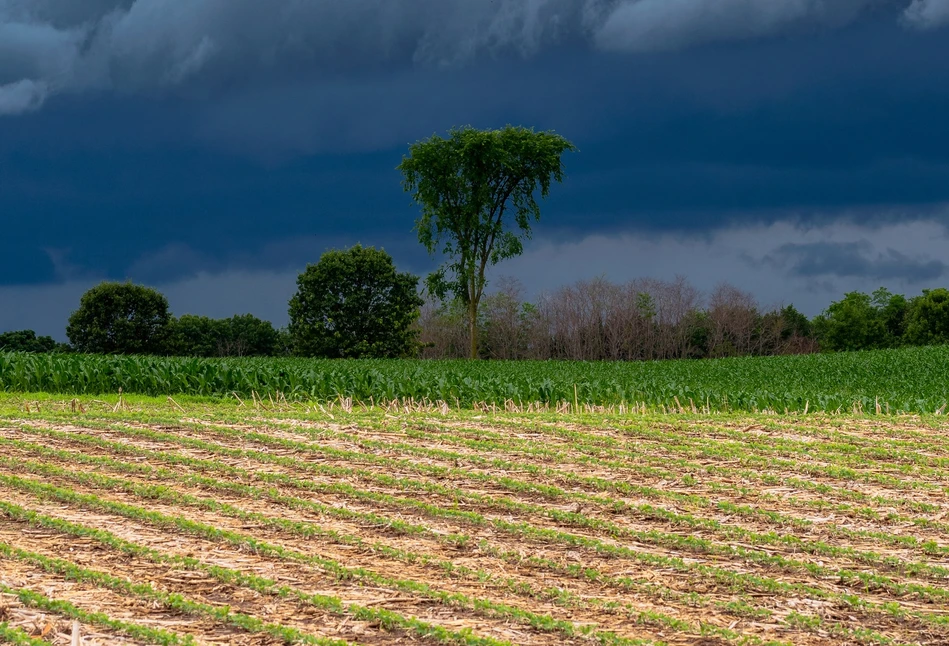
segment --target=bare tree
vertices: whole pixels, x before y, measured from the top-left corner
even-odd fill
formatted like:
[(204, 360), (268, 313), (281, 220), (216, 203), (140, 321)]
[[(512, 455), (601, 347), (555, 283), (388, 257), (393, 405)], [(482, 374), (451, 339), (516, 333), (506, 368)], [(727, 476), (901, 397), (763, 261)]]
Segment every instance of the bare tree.
[(710, 297), (708, 312), (709, 327), (708, 354), (713, 357), (744, 355), (752, 354), (755, 349), (755, 339), (756, 325), (759, 319), (758, 304), (754, 296), (727, 283), (722, 283), (715, 288)]
[(605, 327), (608, 310), (616, 288), (603, 277), (579, 282), (573, 286), (563, 287), (551, 294), (544, 294), (540, 300), (540, 311), (548, 326), (548, 330), (551, 340), (552, 358), (560, 358), (578, 360), (597, 360), (605, 358)]
[(481, 352), (484, 358), (507, 360), (525, 358), (529, 341), (525, 318), (524, 287), (516, 278), (502, 277), (496, 281), (498, 286), (494, 292), (484, 297), (481, 306), (480, 321), (482, 345)]
[(698, 314), (701, 304), (701, 293), (682, 276), (677, 276), (672, 282), (666, 282), (657, 280), (651, 281), (650, 290), (656, 306), (656, 315), (658, 328), (657, 351), (657, 359), (689, 358), (695, 352), (693, 336), (699, 324)]
[(468, 329), (465, 310), (461, 304), (453, 302), (439, 303), (429, 297), (423, 305), (417, 324), (420, 331), (419, 339), (422, 345), (422, 358), (432, 359), (467, 358), (469, 346)]
[[(753, 295), (728, 284), (721, 284), (710, 294), (708, 310), (702, 310), (703, 294), (680, 275), (671, 281), (643, 277), (618, 286), (603, 277), (580, 281), (540, 296), (536, 306), (525, 302), (523, 285), (511, 278), (500, 279), (499, 289), (484, 298), (479, 323), (483, 357), (499, 359), (646, 360), (814, 352), (818, 348), (806, 328), (808, 319), (790, 307), (761, 314), (759, 305)], [(420, 322), (425, 357), (438, 358), (464, 357), (469, 340), (461, 305), (428, 303), (424, 306)]]

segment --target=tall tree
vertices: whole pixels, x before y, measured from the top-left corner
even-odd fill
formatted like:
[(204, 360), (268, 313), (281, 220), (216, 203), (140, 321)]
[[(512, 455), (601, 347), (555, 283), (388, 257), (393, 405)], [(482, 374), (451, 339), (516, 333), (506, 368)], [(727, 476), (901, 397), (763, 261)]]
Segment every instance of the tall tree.
[(324, 253), (317, 264), (309, 265), (297, 280), (298, 290), (289, 303), (289, 331), (296, 354), (330, 358), (392, 358), (416, 356), (419, 350), (418, 331), (413, 325), (418, 318), (422, 300), (417, 293), (418, 276), (397, 272), (391, 257), (385, 251), (357, 245), (347, 250), (335, 250)]
[(170, 319), (167, 300), (161, 293), (151, 288), (130, 283), (104, 282), (83, 293), (79, 308), (70, 316), (66, 332), (71, 344), (80, 352), (106, 354), (156, 354), (164, 351), (165, 337)]
[(552, 132), (538, 132), (522, 127), (509, 126), (496, 130), (483, 130), (467, 127), (452, 129), (447, 138), (436, 135), (412, 145), (398, 168), (404, 175), (403, 187), (421, 207), (422, 214), (415, 224), (419, 239), (431, 255), (441, 251), (449, 260), (426, 278), (426, 286), (431, 293), (441, 299), (450, 293), (461, 299), (467, 308), (471, 359), (478, 358), (478, 307), (484, 292), (486, 266), (523, 253), (523, 238), (530, 238), (532, 221), (540, 220), (540, 208), (536, 197), (547, 198), (552, 181), (563, 182), (564, 172), (561, 155), (576, 148), (572, 143)]

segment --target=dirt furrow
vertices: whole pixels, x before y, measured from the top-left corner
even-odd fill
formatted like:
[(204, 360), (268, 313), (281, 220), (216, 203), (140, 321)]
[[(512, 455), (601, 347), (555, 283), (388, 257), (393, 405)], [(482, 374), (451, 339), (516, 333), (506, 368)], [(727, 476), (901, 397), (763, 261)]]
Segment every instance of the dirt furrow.
[[(249, 634), (239, 629), (199, 616), (192, 616), (155, 604), (153, 601), (115, 592), (90, 583), (71, 580), (57, 574), (47, 572), (35, 565), (0, 557), (0, 583), (12, 589), (33, 591), (51, 599), (64, 600), (83, 611), (91, 613), (103, 613), (111, 619), (163, 630), (193, 637), (200, 645), (225, 642), (245, 646), (275, 646), (280, 642), (271, 636)], [(21, 534), (17, 537), (30, 548), (31, 535)]]
[[(507, 564), (505, 573), (524, 577), (524, 581), (541, 580), (548, 591), (557, 590), (560, 595), (568, 594), (577, 599), (595, 599), (599, 612), (592, 615), (587, 610), (587, 620), (608, 628), (617, 628), (621, 635), (631, 622), (629, 613), (609, 611), (609, 604), (631, 604), (640, 612), (662, 612), (677, 620), (698, 622), (724, 627), (730, 626), (741, 634), (759, 636), (764, 639), (793, 639), (795, 644), (849, 643), (839, 637), (831, 639), (779, 625), (777, 620), (803, 608), (806, 600), (794, 597), (781, 600), (759, 595), (744, 600), (758, 604), (757, 611), (770, 610), (770, 619), (722, 614), (720, 608), (742, 601), (742, 597), (732, 594), (712, 593), (704, 607), (694, 607), (698, 599), (695, 595), (704, 587), (701, 580), (691, 581), (689, 594), (677, 603), (666, 594), (651, 599), (641, 590), (615, 595), (594, 584), (578, 585), (576, 581), (558, 579), (532, 569), (526, 561), (523, 565)], [(195, 557), (204, 562), (233, 568), (305, 588), (316, 578), (316, 585), (326, 586), (325, 579), (320, 573), (298, 563), (282, 561), (252, 554), (236, 548), (178, 534), (173, 537), (139, 523), (92, 512), (73, 510), (65, 506), (34, 501), (30, 508), (56, 517), (83, 523), (88, 526), (104, 526), (125, 539), (166, 552)], [(855, 612), (861, 616), (862, 625), (880, 630), (893, 637), (906, 638), (928, 628), (905, 619), (876, 615), (865, 615), (853, 609), (826, 602), (814, 603), (807, 609), (814, 610), (826, 621), (843, 621)], [(438, 577), (437, 569), (391, 564), (396, 572), (420, 580), (431, 580)], [(339, 555), (355, 565), (368, 560), (378, 570), (385, 569), (379, 559), (384, 557), (352, 551)], [(654, 569), (641, 571), (659, 591), (665, 578), (676, 574)], [(405, 596), (403, 592), (378, 588), (374, 594), (390, 598)], [(567, 609), (572, 621), (583, 621), (584, 615), (582, 609)], [(283, 539), (279, 542), (304, 549), (313, 544)], [(473, 559), (462, 554), (455, 561), (460, 565), (470, 563)], [(321, 543), (318, 552), (326, 557), (331, 547)], [(459, 589), (458, 581), (442, 582), (453, 591)], [(490, 581), (474, 588), (484, 594), (490, 586)], [(29, 496), (13, 495), (25, 505), (30, 503)], [(253, 527), (254, 535), (267, 534)], [(90, 559), (99, 563), (99, 555), (93, 554)], [(557, 609), (548, 602), (545, 609)]]
[[(765, 537), (775, 530), (776, 526), (745, 515), (734, 515), (726, 511), (642, 498), (614, 497), (628, 505), (647, 505), (646, 511), (617, 509), (612, 502), (579, 502), (566, 499), (551, 501), (542, 496), (514, 493), (499, 488), (466, 486), (459, 499), (456, 495), (381, 485), (357, 474), (345, 479), (363, 491), (405, 497), (462, 510), (476, 511), (492, 517), (519, 518), (523, 512), (492, 501), (497, 497), (518, 504), (528, 504), (546, 513), (563, 515), (568, 520), (544, 525), (576, 532), (580, 522), (601, 521), (631, 532), (648, 532), (658, 528), (667, 533), (687, 537), (706, 536), (714, 541), (735, 540), (741, 542), (750, 540), (735, 531), (755, 532)], [(879, 564), (853, 555), (830, 555), (820, 544), (832, 545), (840, 536), (834, 532), (834, 514), (828, 514), (806, 527), (783, 525), (777, 527), (786, 538), (781, 542), (761, 545), (762, 549), (778, 554), (786, 554), (800, 560), (804, 551), (811, 548), (813, 561), (861, 567), (871, 564), (886, 571), (899, 566), (899, 562), (918, 562), (939, 567), (949, 567), (949, 558), (921, 555), (918, 547), (897, 545), (894, 539), (888, 543), (871, 537), (847, 536), (848, 547), (879, 557)], [(264, 471), (298, 477), (294, 469), (243, 458), (226, 458), (221, 461), (256, 475)], [(937, 531), (928, 531), (909, 526), (902, 528), (916, 537), (919, 545), (928, 540), (935, 544), (944, 544), (944, 537)], [(334, 485), (340, 483), (340, 477), (306, 474), (308, 484)], [(675, 518), (662, 518), (664, 512), (694, 516), (700, 524), (691, 528)], [(207, 452), (179, 446), (176, 454), (205, 459)], [(446, 485), (444, 480), (413, 476), (409, 479), (416, 483)], [(309, 494), (291, 487), (279, 487), (284, 494), (306, 498)], [(174, 468), (183, 472), (202, 473), (202, 468), (178, 464)], [(47, 445), (76, 450), (74, 446), (60, 440), (48, 440)], [(148, 441), (143, 447), (135, 438), (125, 438), (124, 444), (153, 450)], [(82, 448), (84, 455), (110, 456), (105, 450)], [(319, 465), (346, 468), (349, 463), (320, 461)], [(862, 528), (843, 519), (842, 527), (858, 531)], [(390, 476), (398, 476), (371, 465), (368, 470)], [(330, 502), (325, 494), (319, 494), (319, 500), (338, 505), (353, 502)], [(532, 522), (537, 522), (537, 511), (528, 514)], [(885, 527), (886, 533), (897, 536), (892, 527)], [(483, 501), (473, 499), (471, 495), (483, 497)], [(794, 537), (798, 542), (791, 542), (786, 537)], [(29, 457), (29, 451), (23, 450), (22, 455)], [(449, 487), (458, 484), (448, 480)]]
[(78, 636), (80, 646), (128, 646), (138, 644), (145, 645), (146, 641), (132, 639), (117, 632), (108, 630), (90, 623), (78, 622), (62, 615), (33, 608), (26, 605), (14, 594), (0, 593), (0, 622), (5, 623), (10, 627), (21, 630), (31, 637), (42, 640), (56, 646), (72, 646), (74, 634)]
[[(461, 623), (500, 640), (511, 639), (504, 623), (472, 618), (459, 609), (404, 595), (398, 597), (370, 588), (342, 584), (324, 577), (301, 580), (301, 571), (276, 573), (276, 567), (255, 568), (260, 562), (235, 549), (232, 557), (225, 550), (215, 549), (214, 564), (290, 584), (308, 594), (332, 598), (342, 593), (340, 612), (331, 612), (289, 596), (262, 594), (248, 587), (225, 583), (200, 570), (186, 569), (113, 550), (92, 539), (75, 537), (46, 530), (22, 532), (22, 523), (2, 522), (0, 526), (0, 541), (53, 558), (64, 556), (82, 567), (135, 581), (146, 581), (164, 592), (180, 594), (198, 602), (256, 617), (267, 623), (295, 628), (302, 633), (363, 644), (434, 642), (397, 627), (384, 628), (376, 621), (362, 621), (341, 610), (353, 603), (368, 607), (384, 603), (388, 609), (446, 626)], [(175, 554), (194, 556), (197, 542), (178, 537), (173, 542), (159, 536), (152, 543), (164, 544), (164, 552), (171, 548)], [(531, 641), (540, 644), (574, 642), (559, 636), (552, 641), (547, 634), (531, 634)], [(214, 548), (210, 545), (203, 545), (205, 554)]]
[[(619, 576), (628, 575), (630, 570), (635, 571), (645, 568), (644, 577), (650, 572), (663, 569), (626, 558), (610, 558), (582, 549), (565, 550), (563, 546), (546, 546), (542, 544), (535, 548), (523, 540), (507, 543), (505, 549), (521, 550), (527, 559), (531, 556), (545, 556), (545, 549), (579, 559), (581, 563), (594, 567), (608, 565), (604, 570)], [(266, 526), (256, 525), (248, 527), (246, 523), (228, 517), (188, 508), (188, 516), (214, 526), (241, 531), (252, 530), (255, 536), (283, 544), (288, 544), (298, 549), (305, 550), (307, 541), (287, 536), (285, 532), (270, 530)], [(686, 595), (697, 591), (704, 592), (708, 590), (727, 589), (728, 583), (717, 581), (699, 573), (699, 581), (695, 581), (667, 566), (668, 579), (662, 579), (672, 589)], [(781, 576), (781, 581), (801, 581), (813, 587), (846, 594), (853, 594), (854, 590), (838, 586), (833, 582), (818, 579), (798, 578), (785, 574)], [(688, 561), (727, 568), (731, 567), (741, 574), (755, 574), (755, 568), (730, 562), (726, 557), (719, 557), (718, 560), (702, 558)], [(103, 498), (120, 500), (134, 504), (137, 500), (131, 496), (109, 492), (100, 492)], [(783, 603), (794, 604), (795, 594), (784, 593), (783, 595), (773, 595), (780, 612)], [(879, 603), (893, 600), (885, 594), (861, 593), (862, 598)], [(179, 507), (162, 505), (149, 501), (149, 509), (160, 509), (173, 515)], [(902, 604), (907, 610), (917, 608), (926, 613), (927, 604), (911, 602)], [(494, 531), (481, 532), (481, 537), (493, 538)], [(651, 553), (660, 555), (667, 552), (650, 547)], [(758, 573), (767, 575), (766, 569)], [(872, 618), (871, 623), (881, 620)], [(789, 612), (784, 605), (784, 611)]]
[[(359, 429), (360, 437), (378, 434), (375, 439), (401, 438), (410, 443), (421, 440), (432, 443), (431, 448), (449, 449), (467, 444), (475, 447), (487, 439), (501, 452), (543, 460), (550, 454), (575, 455), (579, 452), (587, 457), (621, 460), (625, 457), (648, 458), (665, 454), (680, 458), (704, 458), (753, 453), (755, 457), (766, 456), (793, 462), (805, 456), (809, 466), (829, 467), (852, 461), (851, 467), (858, 472), (885, 473), (901, 476), (912, 475), (919, 479), (945, 484), (949, 479), (948, 458), (921, 455), (919, 443), (898, 443), (883, 439), (869, 445), (853, 444), (840, 437), (821, 438), (781, 433), (762, 423), (751, 423), (733, 429), (723, 425), (700, 425), (695, 433), (688, 422), (621, 429), (612, 427), (582, 428), (569, 431), (562, 426), (549, 427), (544, 433), (544, 427), (536, 424), (528, 428), (481, 424), (466, 425), (451, 421), (435, 420), (422, 423), (413, 420), (400, 424), (379, 423), (370, 430), (364, 425)], [(336, 433), (352, 429), (346, 426), (288, 420), (278, 425), (280, 429), (305, 429)], [(914, 470), (931, 471), (929, 476), (916, 474)], [(706, 451), (714, 443), (715, 451)]]
[[(170, 535), (147, 525), (105, 514), (74, 510), (63, 505), (38, 503), (29, 496), (12, 494), (19, 504), (39, 512), (92, 527), (99, 526), (128, 540), (169, 553), (198, 558), (204, 562), (258, 575), (307, 592), (340, 599), (343, 607), (353, 604), (373, 607), (384, 603), (387, 609), (450, 629), (463, 625), (473, 627), (478, 633), (502, 640), (512, 640), (512, 631), (529, 635), (530, 643), (570, 643), (583, 640), (556, 632), (536, 630), (524, 623), (489, 611), (477, 612), (463, 604), (444, 602), (411, 591), (369, 580), (355, 582), (337, 578), (314, 565), (254, 555), (247, 545), (236, 546), (177, 533)], [(430, 581), (446, 574), (442, 569), (386, 560), (369, 549), (348, 545), (334, 545), (311, 539), (294, 539), (226, 517), (210, 518), (189, 511), (188, 517), (215, 527), (245, 534), (325, 559), (332, 559), (352, 567), (363, 567), (383, 576), (405, 580)], [(450, 594), (462, 593), (474, 599), (486, 599), (539, 614), (549, 614), (580, 625), (596, 625), (634, 639), (654, 639), (654, 633), (632, 624), (627, 613), (597, 612), (576, 607), (559, 607), (543, 599), (519, 597), (500, 589), (494, 592), (478, 581), (447, 578), (436, 587)], [(250, 591), (236, 592), (217, 584), (216, 600), (241, 599), (241, 604), (230, 602), (235, 609), (274, 621), (269, 615), (262, 614), (277, 601)], [(374, 628), (349, 619), (344, 622), (359, 634), (336, 635), (352, 641), (366, 641), (361, 632), (372, 633)], [(307, 614), (305, 605), (281, 599), (279, 603), (293, 616)], [(98, 549), (86, 555), (88, 563), (101, 565), (112, 558)], [(346, 617), (327, 615), (318, 625), (337, 625)], [(149, 509), (173, 515), (176, 507), (149, 504)], [(146, 572), (148, 564), (136, 562), (136, 571)], [(69, 556), (77, 559), (78, 550), (74, 549)], [(193, 588), (191, 581), (182, 590)]]
[[(389, 429), (342, 429), (358, 434), (358, 440), (347, 439), (344, 433), (327, 434), (320, 442), (340, 442), (356, 447), (360, 442), (373, 441), (388, 443), (397, 451), (399, 441), (417, 449), (473, 455), (508, 456), (510, 460), (550, 465), (562, 465), (573, 470), (583, 465), (596, 466), (598, 462), (646, 474), (651, 468), (662, 470), (665, 465), (686, 465), (690, 463), (736, 463), (747, 467), (790, 476), (819, 476), (828, 480), (872, 482), (881, 478), (907, 479), (940, 491), (949, 484), (949, 471), (945, 467), (929, 468), (899, 463), (884, 456), (869, 458), (821, 453), (822, 443), (814, 442), (781, 452), (768, 445), (769, 436), (758, 427), (746, 432), (747, 442), (730, 438), (697, 438), (678, 445), (675, 437), (661, 436), (632, 439), (612, 446), (598, 446), (595, 438), (545, 437), (528, 440), (508, 438), (502, 429), (479, 429), (466, 433), (454, 427), (444, 428), (426, 426)], [(313, 435), (313, 429), (292, 433), (284, 439), (298, 439)], [(906, 491), (897, 483), (890, 483), (895, 491)], [(300, 424), (291, 424), (282, 428), (291, 430)]]
[[(427, 437), (406, 437), (397, 430), (390, 432), (351, 426), (343, 428), (344, 433), (327, 432), (327, 427), (278, 429), (232, 425), (230, 435), (221, 425), (205, 422), (206, 431), (197, 431), (189, 427), (156, 427), (162, 430), (197, 437), (216, 436), (220, 442), (234, 441), (233, 431), (263, 433), (271, 438), (311, 443), (337, 450), (396, 458), (407, 458), (421, 463), (448, 468), (454, 466), (486, 472), (505, 471), (536, 473), (546, 469), (562, 472), (567, 476), (590, 476), (606, 480), (620, 476), (624, 481), (647, 483), (688, 476), (713, 483), (721, 476), (749, 478), (758, 484), (763, 479), (790, 480), (795, 479), (829, 485), (831, 490), (820, 491), (824, 499), (835, 499), (835, 489), (841, 490), (836, 497), (846, 499), (848, 491), (861, 491), (873, 495), (883, 495), (910, 502), (922, 502), (949, 512), (944, 483), (932, 482), (900, 472), (881, 482), (873, 478), (881, 473), (873, 469), (851, 474), (835, 465), (798, 457), (776, 461), (761, 460), (753, 450), (743, 450), (739, 456), (718, 454), (700, 455), (671, 451), (662, 443), (632, 451), (632, 457), (622, 452), (603, 458), (592, 456), (575, 457), (580, 449), (576, 443), (565, 443), (563, 453), (556, 457), (535, 452), (511, 451), (503, 446), (469, 447), (433, 433)], [(263, 450), (274, 449), (273, 441), (262, 443), (240, 438)], [(366, 442), (374, 439), (381, 444), (367, 447)]]
[[(361, 463), (369, 467), (381, 457), (450, 470), (461, 478), (470, 473), (483, 482), (485, 477), (512, 477), (516, 480), (526, 477), (537, 483), (559, 486), (570, 491), (591, 494), (600, 493), (601, 488), (617, 481), (631, 485), (667, 489), (673, 492), (702, 495), (721, 503), (746, 504), (751, 501), (761, 508), (771, 503), (754, 495), (755, 488), (764, 486), (778, 491), (782, 499), (781, 512), (794, 518), (807, 521), (813, 514), (809, 504), (819, 506), (817, 517), (823, 517), (827, 504), (859, 506), (868, 499), (883, 497), (889, 501), (885, 506), (908, 510), (923, 521), (939, 521), (949, 516), (949, 504), (940, 492), (892, 490), (874, 483), (845, 482), (846, 487), (826, 486), (825, 480), (810, 477), (790, 480), (766, 471), (745, 469), (741, 465), (722, 461), (696, 464), (675, 473), (665, 470), (657, 474), (644, 475), (640, 470), (585, 464), (565, 464), (541, 465), (531, 462), (512, 462), (505, 465), (485, 464), (484, 457), (476, 451), (459, 452), (455, 458), (433, 458), (394, 448), (365, 452), (359, 445), (337, 441), (338, 449), (365, 455)], [(265, 444), (216, 432), (177, 427), (173, 428), (138, 425), (144, 428), (171, 431), (182, 437), (206, 441), (232, 449), (249, 449), (321, 463), (328, 460), (315, 453)], [(84, 429), (68, 425), (52, 425), (58, 430), (89, 433), (118, 441), (130, 441), (128, 432), (109, 429)], [(177, 450), (178, 443), (134, 438), (135, 445), (156, 450)], [(869, 522), (865, 513), (854, 513), (850, 522), (864, 524)], [(196, 455), (209, 459), (222, 459), (212, 453), (193, 449)], [(309, 438), (310, 444), (329, 446), (330, 440)], [(882, 519), (876, 527), (864, 527), (872, 531), (888, 531)], [(945, 537), (938, 535), (926, 538), (940, 543)], [(360, 464), (360, 458), (354, 455), (347, 464)], [(920, 512), (919, 505), (926, 505), (926, 512)], [(595, 487), (590, 478), (598, 480)], [(899, 533), (899, 524), (893, 531)]]
[[(638, 420), (634, 418), (608, 417), (599, 425), (580, 424), (563, 421), (551, 422), (527, 415), (512, 417), (496, 415), (489, 421), (467, 420), (461, 421), (443, 417), (406, 417), (406, 424), (469, 430), (476, 437), (479, 432), (496, 432), (519, 439), (542, 442), (562, 440), (580, 434), (589, 438), (590, 443), (608, 447), (644, 437), (654, 437), (658, 429), (667, 437), (672, 435), (703, 440), (716, 434), (755, 433), (768, 437), (801, 442), (842, 443), (861, 448), (871, 448), (881, 444), (911, 453), (922, 446), (930, 450), (925, 457), (949, 458), (949, 425), (926, 421), (900, 422), (897, 417), (864, 418), (849, 416), (763, 416), (744, 418), (729, 416), (683, 416), (670, 422), (668, 417)], [(272, 418), (276, 422), (293, 424), (302, 422), (295, 418)], [(267, 424), (271, 418), (261, 418)]]

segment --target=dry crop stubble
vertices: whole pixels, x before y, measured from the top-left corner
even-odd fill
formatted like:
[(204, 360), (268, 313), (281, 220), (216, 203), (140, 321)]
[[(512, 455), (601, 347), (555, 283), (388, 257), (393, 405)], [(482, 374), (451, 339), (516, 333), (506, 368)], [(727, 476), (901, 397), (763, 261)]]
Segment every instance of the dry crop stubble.
[[(147, 642), (134, 626), (152, 626), (206, 643), (227, 635), (236, 643), (398, 643), (941, 644), (949, 642), (949, 542), (943, 521), (948, 433), (938, 419), (892, 419), (893, 437), (887, 435), (887, 418), (787, 416), (571, 416), (374, 409), (332, 413), (243, 409), (235, 405), (130, 399), (121, 408), (45, 400), (39, 411), (22, 400), (0, 402), (0, 550), (6, 598), (17, 599), (7, 624), (42, 640), (28, 613), (41, 613), (59, 627), (83, 612), (82, 630)], [(46, 607), (29, 593), (39, 590), (70, 606)], [(910, 460), (908, 449), (918, 439), (926, 452)]]

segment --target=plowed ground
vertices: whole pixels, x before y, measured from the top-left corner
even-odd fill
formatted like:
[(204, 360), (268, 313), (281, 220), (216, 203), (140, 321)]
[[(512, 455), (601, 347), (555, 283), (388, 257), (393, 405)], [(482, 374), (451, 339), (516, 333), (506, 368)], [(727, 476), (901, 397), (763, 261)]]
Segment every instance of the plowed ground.
[(830, 417), (587, 417), (579, 421), (536, 416), (369, 412), (323, 418), (251, 410), (242, 421), (204, 411), (172, 415), (30, 414), (0, 418), (0, 621), (16, 639), (68, 644), (162, 643), (235, 644), (313, 643), (606, 644), (949, 644), (949, 429), (931, 420)]

